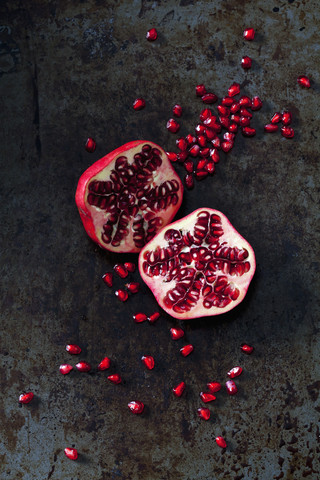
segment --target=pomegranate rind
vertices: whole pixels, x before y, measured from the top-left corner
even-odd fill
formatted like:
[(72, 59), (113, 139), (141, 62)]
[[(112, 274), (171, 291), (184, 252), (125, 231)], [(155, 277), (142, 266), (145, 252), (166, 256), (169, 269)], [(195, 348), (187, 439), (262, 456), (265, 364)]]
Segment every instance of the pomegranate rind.
[[(175, 180), (180, 187), (176, 193), (178, 198), (176, 203), (156, 213), (163, 221), (161, 228), (171, 222), (179, 209), (183, 198), (183, 186), (181, 180), (172, 166), (165, 151), (158, 145), (153, 142), (145, 140), (136, 140), (127, 143), (109, 153), (90, 166), (81, 176), (78, 183), (75, 195), (75, 201), (84, 227), (89, 237), (102, 248), (106, 250), (122, 253), (122, 252), (137, 253), (142, 249), (135, 246), (132, 240), (132, 232), (121, 242), (119, 246), (113, 246), (102, 241), (101, 234), (102, 223), (108, 219), (101, 214), (97, 214), (97, 208), (89, 204), (87, 200), (88, 194), (88, 187), (91, 181), (95, 179), (100, 180), (109, 180), (103, 176), (112, 170), (113, 164), (118, 157), (130, 153), (130, 157), (141, 151), (142, 146), (147, 144), (161, 152), (162, 165), (157, 172), (157, 182), (153, 182), (153, 187), (162, 181), (171, 180)], [(146, 213), (151, 212), (147, 208)]]
[[(254, 251), (252, 247), (232, 225), (226, 216), (221, 212), (217, 210), (209, 208), (199, 208), (190, 214), (166, 226), (146, 245), (142, 249), (139, 256), (139, 268), (140, 274), (143, 280), (150, 289), (155, 297), (160, 307), (173, 317), (182, 320), (219, 315), (227, 312), (234, 308), (242, 302), (246, 295), (247, 291), (256, 269), (256, 261)], [(168, 242), (165, 238), (166, 232), (172, 229), (179, 231), (183, 235), (188, 232), (192, 233), (197, 220), (200, 214), (205, 211), (211, 216), (219, 216), (223, 233), (219, 238), (218, 247), (224, 246), (247, 252), (245, 260), (246, 266), (239, 275), (229, 274), (218, 270), (217, 277), (222, 276), (227, 278), (228, 284), (237, 289), (238, 298), (230, 299), (228, 304), (206, 308), (202, 305), (205, 298), (202, 291), (196, 304), (188, 310), (181, 312), (173, 310), (174, 305), (168, 306), (165, 302), (167, 292), (172, 290), (176, 285), (175, 280), (162, 274), (153, 275), (153, 273), (148, 275), (148, 255), (157, 249), (164, 249), (168, 247)], [(194, 268), (191, 264), (185, 264), (181, 263), (181, 267), (187, 267)], [(188, 247), (185, 246), (183, 252), (188, 251)], [(206, 245), (204, 242), (200, 247)], [(215, 281), (211, 284), (215, 286)], [(236, 262), (240, 263), (239, 258)], [(231, 266), (228, 271), (231, 272)]]

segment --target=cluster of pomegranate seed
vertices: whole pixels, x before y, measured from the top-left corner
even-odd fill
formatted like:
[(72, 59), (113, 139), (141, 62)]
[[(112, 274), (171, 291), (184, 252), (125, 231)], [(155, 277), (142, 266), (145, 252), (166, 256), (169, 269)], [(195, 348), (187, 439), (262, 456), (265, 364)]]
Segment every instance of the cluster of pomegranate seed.
[[(90, 372), (92, 369), (91, 365), (85, 361), (79, 361), (75, 366), (76, 370), (80, 372)], [(75, 344), (69, 344), (65, 346), (67, 352), (73, 355), (79, 355), (82, 351), (81, 347)], [(97, 367), (98, 371), (103, 371), (110, 368), (111, 361), (109, 357), (104, 357), (101, 361)], [(59, 370), (60, 374), (66, 375), (70, 373), (74, 367), (70, 364), (66, 363), (60, 365)]]
[(92, 153), (95, 151), (96, 147), (96, 143), (94, 139), (90, 137), (86, 140), (85, 148), (87, 152)]
[[(134, 294), (138, 292), (140, 288), (140, 283), (138, 282), (131, 281), (125, 284), (126, 290), (122, 288), (115, 290), (115, 295), (120, 301), (125, 302), (129, 297), (129, 293)], [(134, 272), (136, 268), (135, 264), (131, 262), (124, 262), (126, 263), (121, 263), (114, 265), (113, 269), (121, 279), (127, 278), (129, 274)], [(107, 286), (111, 288), (113, 285), (113, 276), (112, 272), (106, 272), (102, 277), (102, 279)]]
[(270, 122), (264, 126), (264, 130), (267, 132), (275, 132), (279, 130), (279, 127), (278, 125), (281, 121), (282, 125), (282, 126), (280, 130), (283, 137), (288, 138), (293, 138), (294, 134), (294, 132), (293, 128), (289, 126), (291, 124), (292, 118), (291, 112), (287, 111), (283, 111), (282, 113), (278, 112), (275, 112), (272, 116)]

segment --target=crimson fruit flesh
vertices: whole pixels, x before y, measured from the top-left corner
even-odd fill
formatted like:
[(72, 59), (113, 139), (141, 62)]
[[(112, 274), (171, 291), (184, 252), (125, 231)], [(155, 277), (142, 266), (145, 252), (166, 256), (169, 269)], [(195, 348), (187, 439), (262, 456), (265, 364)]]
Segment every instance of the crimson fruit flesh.
[(91, 239), (104, 249), (117, 252), (139, 252), (144, 245), (153, 238), (155, 234), (172, 220), (180, 206), (182, 199), (183, 186), (179, 177), (174, 170), (164, 150), (153, 142), (138, 140), (127, 143), (111, 152), (90, 166), (79, 179), (75, 199), (84, 228)]
[(182, 320), (225, 313), (239, 304), (244, 298), (255, 271), (256, 264), (254, 251), (250, 245), (237, 231), (231, 224), (227, 217), (219, 211), (208, 208), (202, 208), (196, 210), (187, 216), (163, 228), (141, 251), (139, 257), (139, 268), (142, 278), (152, 291), (160, 306), (169, 314), (174, 317)]

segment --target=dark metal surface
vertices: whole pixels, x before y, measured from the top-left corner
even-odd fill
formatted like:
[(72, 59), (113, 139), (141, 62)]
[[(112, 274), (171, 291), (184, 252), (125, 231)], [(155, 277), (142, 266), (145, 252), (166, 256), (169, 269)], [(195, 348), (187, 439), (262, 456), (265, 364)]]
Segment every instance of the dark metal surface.
[[(319, 162), (319, 4), (316, 0), (283, 2), (239, 1), (69, 1), (65, 2), (9, 0), (0, 4), (1, 142), (1, 274), (2, 294), (1, 317), (1, 424), (0, 463), (1, 479), (22, 480), (66, 479), (219, 480), (319, 479), (319, 388), (319, 268), (317, 235)], [(169, 338), (169, 328), (178, 323), (164, 313), (155, 325), (133, 323), (132, 314), (141, 309), (150, 314), (158, 307), (147, 287), (123, 305), (101, 281), (101, 275), (112, 267), (119, 257), (100, 250), (86, 237), (73, 200), (79, 175), (95, 160), (129, 140), (147, 138), (171, 150), (175, 139), (164, 127), (176, 101), (184, 107), (182, 135), (193, 129), (202, 103), (194, 96), (194, 86), (202, 82), (221, 97), (234, 80), (242, 84), (242, 93), (261, 96), (265, 106), (253, 118), (259, 134), (253, 139), (237, 138), (233, 152), (222, 157), (215, 176), (197, 184), (194, 190), (185, 194), (179, 217), (205, 205), (221, 210), (252, 245), (257, 255), (257, 272), (246, 299), (238, 308), (223, 316), (186, 322), (186, 338), (176, 343)], [(105, 354), (112, 358), (111, 371), (123, 375), (123, 385), (110, 385), (104, 373), (59, 375), (58, 366), (65, 361), (76, 363), (65, 351), (65, 344), (73, 342), (83, 346), (82, 358), (96, 365)], [(237, 397), (228, 397), (223, 391), (211, 407), (212, 416), (209, 422), (198, 420), (199, 394), (209, 380), (225, 381), (225, 371), (237, 364), (244, 366)], [(296, 134), (293, 140), (283, 139), (280, 134), (263, 134), (263, 127), (274, 111), (291, 109)], [(142, 416), (133, 416), (126, 407), (131, 399), (143, 400), (147, 410)], [(141, 354), (154, 354), (157, 363), (153, 372), (144, 371), (140, 361)], [(36, 398), (31, 405), (20, 407), (17, 400), (23, 389), (34, 391)], [(182, 399), (174, 398), (170, 389), (182, 379), (189, 385)], [(195, 346), (194, 354), (184, 360), (178, 352), (185, 340)], [(80, 453), (77, 463), (66, 459), (62, 449), (74, 445)], [(310, 91), (297, 86), (296, 77), (305, 73), (313, 80)], [(82, 148), (89, 135), (97, 139), (97, 151), (91, 155)], [(253, 68), (245, 74), (239, 63), (245, 53), (254, 58)], [(255, 42), (243, 42), (242, 31), (252, 25), (257, 31)], [(148, 105), (142, 112), (133, 112), (132, 101), (142, 94)], [(145, 41), (145, 32), (154, 25), (160, 34), (155, 43)], [(243, 356), (238, 346), (245, 341), (255, 346), (254, 355)], [(221, 433), (229, 444), (223, 453), (213, 441)]]

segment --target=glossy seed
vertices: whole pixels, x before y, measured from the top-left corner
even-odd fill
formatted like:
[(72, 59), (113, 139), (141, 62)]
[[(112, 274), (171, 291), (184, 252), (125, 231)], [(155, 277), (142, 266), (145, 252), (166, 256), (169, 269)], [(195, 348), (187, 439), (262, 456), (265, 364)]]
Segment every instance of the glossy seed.
[(232, 380), (228, 380), (226, 383), (226, 388), (229, 395), (235, 395), (238, 391), (237, 387), (234, 381)]
[(91, 365), (87, 362), (85, 361), (81, 361), (75, 365), (75, 367), (78, 371), (83, 372), (89, 372), (91, 369)]
[(136, 265), (132, 262), (125, 262), (124, 265), (128, 272), (134, 273), (133, 272), (135, 271), (136, 267)]
[(26, 404), (30, 403), (33, 400), (34, 396), (33, 392), (28, 392), (21, 394), (19, 397), (19, 403)]
[(255, 348), (245, 343), (242, 343), (240, 347), (243, 352), (247, 354), (251, 354), (253, 351), (254, 349)]
[(280, 122), (282, 119), (282, 114), (278, 112), (275, 112), (272, 117), (270, 121), (271, 121), (272, 124), (276, 124)]
[(68, 458), (72, 460), (76, 460), (78, 457), (78, 453), (76, 449), (74, 448), (66, 448), (65, 447), (64, 452), (67, 457)]
[(240, 87), (239, 83), (234, 82), (228, 89), (228, 93), (229, 97), (232, 97), (240, 93)]
[(153, 357), (149, 355), (145, 356), (142, 356), (141, 359), (142, 363), (146, 366), (147, 369), (152, 370), (154, 368), (155, 364), (155, 362)]
[(122, 379), (120, 375), (118, 374), (112, 374), (107, 377), (109, 381), (115, 384), (120, 384), (122, 381)]
[(206, 420), (206, 421), (210, 419), (210, 410), (207, 408), (199, 408), (197, 412), (198, 412), (198, 416), (204, 420)]
[(252, 59), (248, 56), (244, 56), (241, 61), (241, 65), (243, 69), (250, 69), (252, 65)]
[(68, 374), (72, 369), (73, 371), (73, 366), (69, 364), (61, 364), (59, 368), (60, 373), (64, 375)]
[(128, 403), (128, 407), (132, 413), (136, 414), (140, 414), (143, 412), (144, 408), (144, 404), (140, 401), (132, 401)]
[(140, 98), (135, 99), (135, 101), (133, 103), (133, 109), (137, 111), (142, 109), (145, 108), (146, 103), (144, 99), (140, 97)]
[(195, 87), (196, 93), (196, 95), (201, 97), (206, 94), (206, 88), (204, 84), (200, 84)]
[(148, 318), (146, 314), (144, 313), (139, 312), (133, 315), (133, 320), (134, 318), (135, 323), (141, 323), (147, 320)]
[(203, 402), (206, 403), (216, 400), (216, 398), (212, 393), (206, 392), (200, 392), (200, 397)]
[(115, 295), (117, 296), (120, 301), (125, 302), (128, 298), (128, 292), (125, 291), (121, 289), (120, 289), (116, 291), (115, 290)]
[(293, 138), (294, 136), (294, 132), (293, 128), (292, 128), (288, 126), (285, 126), (281, 127), (281, 134), (286, 138)]
[(183, 393), (185, 389), (186, 385), (185, 382), (181, 381), (177, 386), (173, 388), (173, 392), (175, 396), (180, 397)]
[(66, 346), (66, 351), (71, 354), (76, 355), (76, 354), (80, 354), (82, 350), (81, 351), (81, 347), (75, 344), (69, 344), (67, 345)]
[(115, 271), (122, 279), (123, 279), (127, 277), (128, 276), (128, 272), (126, 268), (123, 264), (117, 264), (113, 267)]
[(218, 99), (218, 98), (215, 94), (211, 93), (207, 93), (201, 97), (202, 101), (206, 104), (211, 104), (215, 103)]
[(154, 28), (152, 28), (148, 30), (146, 34), (146, 39), (149, 41), (155, 41), (157, 39), (158, 35), (157, 30)]
[(177, 340), (183, 337), (184, 336), (184, 332), (182, 328), (178, 327), (173, 327), (169, 329), (171, 330), (170, 331), (171, 337), (173, 340)]
[(252, 28), (248, 28), (244, 30), (243, 35), (244, 39), (251, 41), (254, 39), (255, 34), (255, 30)]
[(291, 113), (288, 111), (283, 111), (282, 114), (282, 124), (287, 126), (288, 125), (291, 123), (292, 117)]
[(238, 366), (237, 366), (235, 367), (234, 367), (230, 370), (227, 373), (227, 374), (230, 378), (234, 378), (240, 376), (243, 370), (242, 367)]
[(181, 355), (185, 357), (192, 353), (192, 352), (194, 349), (194, 348), (191, 344), (187, 344), (189, 345), (186, 345), (180, 349), (180, 351)]
[(256, 134), (256, 130), (254, 128), (247, 126), (245, 127), (243, 127), (241, 131), (242, 131), (242, 135), (246, 137), (251, 137), (255, 135)]
[(177, 133), (179, 131), (180, 127), (180, 125), (175, 119), (171, 118), (167, 121), (166, 128), (172, 133)]
[(112, 273), (108, 272), (106, 273), (102, 276), (102, 278), (104, 282), (108, 287), (112, 287), (113, 283), (113, 277)]
[(264, 130), (267, 132), (274, 132), (278, 130), (278, 126), (277, 124), (269, 123), (271, 124), (267, 124), (264, 126)]
[(258, 96), (256, 96), (252, 98), (251, 110), (252, 109), (254, 111), (260, 110), (263, 104), (261, 100)]
[(140, 287), (140, 283), (138, 282), (130, 282), (125, 285), (126, 287), (130, 292), (131, 293), (137, 293), (139, 291)]
[(181, 105), (177, 104), (175, 106), (174, 104), (173, 111), (173, 115), (177, 117), (181, 117), (182, 113), (182, 109)]
[(149, 316), (147, 320), (151, 324), (155, 323), (159, 318), (160, 317), (160, 313), (159, 312), (155, 312)]
[(218, 446), (222, 448), (226, 448), (227, 446), (226, 442), (222, 436), (217, 436), (215, 440)]
[(85, 149), (88, 151), (86, 152), (93, 153), (95, 151), (96, 147), (96, 143), (94, 139), (90, 137), (86, 140)]
[(304, 87), (306, 88), (310, 88), (310, 81), (308, 77), (304, 75), (297, 77), (297, 81), (299, 85)]
[(111, 362), (109, 358), (110, 357), (104, 357), (100, 363), (99, 362), (98, 369), (99, 371), (103, 371), (109, 369), (110, 367)]
[(220, 383), (218, 382), (209, 382), (211, 383), (207, 383), (207, 387), (210, 391), (211, 393), (215, 393), (221, 390), (222, 387)]

